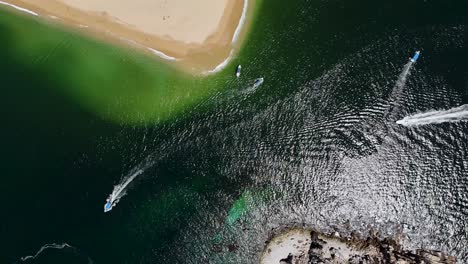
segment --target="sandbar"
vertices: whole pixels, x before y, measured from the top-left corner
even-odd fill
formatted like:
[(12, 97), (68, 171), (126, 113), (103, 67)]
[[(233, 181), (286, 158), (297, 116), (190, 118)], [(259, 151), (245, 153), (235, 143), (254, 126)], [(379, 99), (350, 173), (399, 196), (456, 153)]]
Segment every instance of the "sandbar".
[(245, 19), (248, 0), (111, 0), (2, 0), (2, 2), (21, 10), (27, 10), (29, 14), (37, 14), (42, 17), (74, 28), (103, 40), (108, 40), (134, 47), (160, 57), (175, 65), (194, 73), (212, 72), (225, 62), (231, 56), (238, 39), (239, 29)]

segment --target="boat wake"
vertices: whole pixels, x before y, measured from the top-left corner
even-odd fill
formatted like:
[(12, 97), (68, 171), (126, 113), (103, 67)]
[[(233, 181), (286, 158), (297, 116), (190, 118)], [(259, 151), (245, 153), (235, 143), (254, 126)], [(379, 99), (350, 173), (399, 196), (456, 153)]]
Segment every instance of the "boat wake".
[(20, 258), (20, 261), (28, 263), (34, 261), (36, 264), (35, 259), (37, 259), (38, 258), (47, 251), (52, 250), (66, 250), (74, 255), (80, 259), (87, 262), (88, 264), (92, 264), (94, 262), (88, 257), (86, 257), (81, 254), (78, 249), (66, 243), (59, 244), (53, 243), (49, 244), (46, 244), (41, 247), (34, 255), (25, 256)]
[(435, 110), (422, 113), (415, 114), (404, 118), (400, 120), (396, 121), (396, 123), (405, 126), (416, 126), (430, 124), (436, 124), (448, 122), (468, 121), (468, 104), (466, 104), (461, 106), (446, 110), (435, 111)]
[(395, 120), (394, 114), (398, 112), (399, 104), (401, 100), (402, 94), (406, 85), (408, 77), (414, 64), (414, 62), (410, 60), (404, 65), (402, 70), (388, 99), (388, 104), (385, 111), (384, 112), (384, 119), (387, 120)]
[[(168, 151), (169, 147), (172, 147), (176, 142), (170, 141), (165, 144), (159, 147), (158, 151), (150, 155), (139, 164), (129, 171), (129, 173), (121, 179), (119, 183), (115, 185), (112, 192), (108, 197), (104, 206), (104, 212), (108, 212), (112, 210), (120, 200), (121, 198), (125, 196), (128, 189), (137, 178), (154, 165), (163, 157), (169, 153)], [(172, 140), (177, 140), (177, 137)]]
[(397, 86), (398, 88), (402, 88), (404, 87), (406, 83), (407, 77), (414, 62), (410, 61), (405, 65), (401, 74), (400, 75), (398, 80), (397, 81)]
[(413, 65), (414, 65), (414, 62), (410, 61), (406, 64), (405, 64), (401, 73), (398, 78), (390, 98), (393, 101), (398, 101), (400, 98), (404, 88), (406, 86), (407, 78)]
[(41, 247), (40, 250), (37, 251), (35, 255), (25, 256), (27, 257), (21, 257), (21, 261), (25, 261), (37, 258), (41, 253), (48, 249), (59, 249), (70, 248), (74, 248), (66, 243), (60, 244), (51, 243), (53, 244), (47, 244)]
[(122, 179), (120, 183), (114, 186), (112, 193), (109, 196), (108, 201), (107, 201), (110, 207), (109, 207), (107, 211), (109, 211), (114, 207), (115, 207), (122, 197), (126, 195), (126, 190), (128, 187), (135, 179), (136, 178), (143, 173), (145, 169), (139, 169), (131, 173)]

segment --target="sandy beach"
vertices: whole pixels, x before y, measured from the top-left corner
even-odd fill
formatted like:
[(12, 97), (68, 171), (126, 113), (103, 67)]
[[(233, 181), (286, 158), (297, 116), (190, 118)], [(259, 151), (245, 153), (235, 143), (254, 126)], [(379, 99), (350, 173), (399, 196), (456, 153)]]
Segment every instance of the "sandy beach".
[(241, 18), (245, 17), (246, 0), (115, 0), (111, 2), (104, 0), (3, 0), (1, 1), (25, 9), (47, 19), (67, 25), (103, 40), (108, 40), (135, 47), (163, 58), (191, 72), (206, 72), (215, 68), (229, 57), (235, 44), (236, 30), (241, 23)]

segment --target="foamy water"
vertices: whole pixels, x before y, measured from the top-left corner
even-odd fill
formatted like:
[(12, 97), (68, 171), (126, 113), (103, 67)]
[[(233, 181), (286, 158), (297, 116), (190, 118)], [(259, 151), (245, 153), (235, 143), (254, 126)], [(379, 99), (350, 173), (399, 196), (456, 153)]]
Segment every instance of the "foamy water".
[(82, 254), (79, 249), (67, 243), (50, 243), (42, 246), (34, 255), (30, 255), (19, 258), (21, 262), (30, 263), (41, 263), (43, 262), (39, 262), (40, 259), (43, 254), (46, 255), (50, 251), (58, 250), (59, 251), (68, 251), (65, 253), (72, 254), (69, 256), (75, 260), (75, 261), (78, 259), (82, 261), (76, 263), (82, 263), (85, 261), (89, 264), (93, 263), (92, 259)]
[(38, 16), (38, 13), (32, 11), (15, 5), (1, 1), (0, 0), (0, 4), (8, 6), (18, 10), (22, 12), (23, 12), (36, 16)]
[(396, 123), (405, 126), (415, 126), (431, 124), (436, 124), (448, 122), (453, 122), (468, 121), (468, 104), (467, 104), (447, 110), (435, 110), (422, 113), (415, 114), (404, 118), (400, 120), (396, 121)]

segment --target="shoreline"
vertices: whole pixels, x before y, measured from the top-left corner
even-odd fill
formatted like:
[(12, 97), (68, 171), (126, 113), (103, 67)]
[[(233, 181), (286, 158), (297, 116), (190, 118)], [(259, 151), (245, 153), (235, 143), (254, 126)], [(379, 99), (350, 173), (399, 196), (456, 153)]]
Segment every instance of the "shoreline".
[[(138, 29), (132, 28), (121, 21), (109, 20), (109, 14), (92, 14), (75, 9), (55, 0), (40, 0), (36, 1), (26, 0), (2, 0), (0, 5), (28, 14), (54, 24), (62, 25), (69, 29), (73, 30), (101, 41), (108, 42), (129, 48), (133, 48), (149, 55), (156, 56), (164, 62), (182, 70), (197, 75), (209, 75), (220, 71), (227, 66), (244, 39), (248, 19), (252, 12), (254, 1), (244, 0), (225, 0), (226, 4), (214, 32), (205, 31), (205, 35), (199, 34), (198, 42), (185, 42), (165, 36), (157, 36), (146, 33)], [(40, 2), (51, 3), (45, 7), (38, 7)]]
[(282, 264), (335, 263), (377, 263), (414, 264), (423, 263), (434, 264), (439, 263), (454, 264), (457, 262), (456, 258), (440, 251), (427, 249), (405, 249), (401, 244), (402, 237), (397, 236), (393, 237), (380, 238), (377, 234), (371, 234), (365, 238), (352, 233), (350, 237), (336, 232), (332, 234), (322, 233), (312, 229), (304, 228), (294, 228), (290, 229), (285, 229), (267, 240), (261, 258), (260, 264), (278, 263)]
[(244, 0), (244, 4), (242, 14), (239, 20), (239, 22), (237, 26), (232, 38), (232, 49), (231, 49), (229, 54), (224, 61), (217, 65), (213, 68), (208, 70), (206, 70), (201, 74), (207, 75), (216, 73), (222, 70), (228, 65), (232, 58), (233, 58), (236, 47), (235, 45), (239, 42), (239, 39), (245, 24), (247, 17), (247, 13), (251, 8), (249, 10), (249, 0)]
[(34, 16), (39, 16), (39, 14), (28, 9), (17, 6), (13, 4), (7, 3), (9, 2), (0, 1), (0, 5), (7, 6), (11, 8), (13, 8), (17, 10), (18, 11), (22, 12), (27, 13)]

